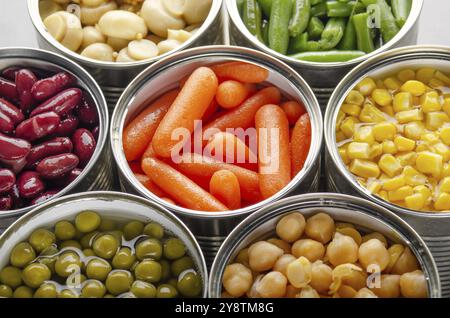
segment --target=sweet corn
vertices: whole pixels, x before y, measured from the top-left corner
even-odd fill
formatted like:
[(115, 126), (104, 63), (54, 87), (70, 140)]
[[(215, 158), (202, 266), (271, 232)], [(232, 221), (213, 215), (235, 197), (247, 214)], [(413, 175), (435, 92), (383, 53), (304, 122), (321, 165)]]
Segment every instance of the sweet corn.
[(435, 131), (441, 128), (445, 123), (449, 123), (450, 122), (450, 118), (449, 117), (446, 113), (442, 112), (431, 112), (426, 114), (426, 127), (427, 129)]
[(450, 177), (447, 177), (443, 178), (440, 184), (440, 192), (450, 193)]
[(403, 111), (396, 113), (395, 117), (400, 124), (408, 123), (414, 121), (422, 121), (423, 119), (423, 114), (422, 110), (418, 109), (413, 109), (411, 110)]
[(393, 140), (397, 132), (397, 126), (392, 123), (386, 122), (382, 122), (384, 123), (379, 123), (374, 126), (372, 130), (375, 140), (381, 142), (387, 140)]
[(336, 131), (336, 141), (339, 142), (346, 140), (347, 138), (342, 131), (338, 131), (337, 133)]
[(383, 152), (387, 154), (393, 154), (397, 153), (397, 149), (394, 142), (390, 140), (387, 140), (382, 143)]
[(413, 194), (408, 196), (404, 199), (405, 201), (406, 207), (413, 210), (420, 210), (424, 207), (425, 203), (425, 200), (423, 196), (419, 193), (415, 193)]
[(403, 171), (402, 174), (404, 176), (405, 182), (407, 185), (414, 186), (424, 185), (427, 183), (428, 179), (424, 174), (422, 174), (415, 169), (411, 166), (406, 166)]
[(346, 117), (346, 114), (342, 111), (340, 110), (338, 113), (336, 121), (336, 127), (340, 127), (342, 123)]
[(401, 71), (397, 74), (397, 77), (400, 81), (405, 82), (409, 81), (410, 80), (414, 80), (416, 76), (415, 73), (415, 71), (411, 69), (405, 69)]
[(400, 88), (402, 84), (399, 80), (393, 77), (390, 77), (384, 80), (384, 84), (389, 90), (394, 91), (398, 91)]
[(445, 96), (444, 99), (442, 108), (447, 114), (448, 115), (450, 116), (450, 96)]
[(383, 187), (382, 185), (383, 190), (390, 191), (396, 190), (405, 185), (406, 184), (405, 179), (403, 175), (398, 176), (393, 178), (391, 178), (383, 182)]
[(369, 104), (366, 103), (363, 107), (359, 116), (359, 120), (362, 122), (371, 123), (378, 123), (386, 121), (386, 118), (382, 111), (379, 110), (376, 106)]
[(450, 86), (450, 77), (449, 77), (443, 73), (439, 71), (436, 71), (435, 75), (433, 76), (437, 79), (443, 82), (445, 85)]
[(386, 201), (390, 200), (389, 199), (388, 196), (388, 192), (383, 190), (381, 191), (379, 191), (378, 196), (382, 199)]
[(449, 147), (444, 144), (440, 142), (437, 143), (433, 145), (434, 151), (438, 154), (442, 156), (444, 162), (449, 161), (450, 159), (450, 151)]
[(346, 103), (355, 105), (362, 106), (364, 102), (364, 97), (359, 91), (353, 90), (348, 94), (348, 95), (345, 100)]
[(360, 112), (361, 112), (361, 108), (359, 105), (353, 104), (347, 103), (349, 104), (343, 104), (341, 108), (342, 111), (347, 114), (351, 116), (355, 116), (355, 117), (359, 116)]
[(378, 89), (380, 88), (373, 90), (371, 96), (375, 102), (379, 105), (383, 106), (387, 106), (391, 104), (392, 100), (391, 94), (390, 94), (388, 90), (384, 89)]
[(410, 186), (404, 186), (392, 191), (388, 191), (388, 197), (390, 201), (401, 201), (405, 200), (405, 198), (413, 194), (413, 188)]
[(395, 112), (392, 106), (390, 104), (389, 106), (381, 107), (380, 106), (380, 110), (391, 117), (394, 117), (395, 116)]
[(386, 89), (386, 86), (385, 86), (383, 81), (379, 79), (375, 81), (377, 82), (376, 83), (377, 89)]
[(436, 177), (440, 176), (442, 169), (443, 163), (443, 159), (441, 155), (430, 152), (422, 152), (420, 153), (419, 153), (416, 160), (416, 164), (417, 170), (425, 174), (429, 174), (435, 177)]
[(417, 157), (417, 154), (418, 153), (410, 151), (412, 152), (408, 152), (399, 154), (396, 155), (396, 158), (400, 164), (404, 167), (410, 165), (414, 165), (415, 162)]
[(381, 170), (385, 173), (391, 178), (397, 175), (401, 172), (403, 168), (398, 160), (393, 156), (389, 154), (384, 154), (380, 159), (378, 164)]
[(413, 188), (414, 192), (416, 193), (420, 193), (423, 197), (425, 201), (426, 202), (427, 202), (431, 199), (432, 193), (430, 189), (426, 186), (425, 185), (421, 185)]
[(349, 138), (353, 136), (355, 129), (355, 125), (358, 121), (356, 118), (352, 117), (347, 117), (342, 123), (340, 127), (341, 130), (347, 138)]
[(361, 82), (356, 85), (356, 87), (363, 96), (369, 96), (376, 87), (376, 85), (375, 81), (371, 78), (368, 77), (364, 79)]
[(355, 159), (351, 162), (350, 167), (350, 171), (354, 174), (360, 177), (365, 178), (374, 178), (378, 177), (380, 173), (380, 169), (377, 164), (374, 163), (370, 161), (358, 159)]
[(421, 140), (430, 145), (432, 145), (438, 142), (439, 140), (439, 136), (433, 133), (426, 133), (421, 136)]
[(425, 125), (420, 121), (414, 121), (416, 122), (411, 122), (405, 125), (404, 127), (404, 131), (405, 137), (406, 137), (413, 140), (420, 140), (421, 136), (426, 132), (425, 127)]
[(440, 80), (436, 78), (434, 78), (430, 80), (429, 85), (431, 88), (436, 89), (440, 89), (444, 87), (445, 86), (444, 82), (443, 82)]
[(445, 163), (447, 164), (444, 164), (441, 175), (441, 178), (450, 177), (450, 163)]
[(348, 146), (347, 151), (347, 155), (349, 159), (369, 159), (370, 155), (370, 145), (366, 143), (355, 142), (351, 142)]
[(422, 107), (423, 112), (426, 113), (432, 112), (436, 112), (441, 110), (441, 105), (439, 99), (439, 94), (435, 91), (431, 91), (426, 93), (420, 97), (420, 103)]
[(382, 188), (382, 182), (379, 181), (374, 179), (371, 179), (366, 185), (367, 189), (373, 194), (378, 193)]
[(372, 145), (375, 141), (375, 139), (373, 135), (372, 127), (370, 126), (362, 126), (358, 128), (357, 128), (355, 132), (353, 137), (354, 141), (367, 143), (370, 145)]
[(433, 78), (436, 71), (435, 69), (431, 68), (420, 68), (416, 73), (416, 78), (417, 80), (422, 82), (428, 84), (432, 78)]
[(450, 210), (450, 194), (446, 193), (440, 193), (434, 205), (435, 209), (439, 211), (445, 211)]
[(393, 106), (395, 112), (410, 110), (413, 105), (413, 97), (411, 93), (407, 92), (400, 92), (394, 95)]
[(383, 152), (382, 145), (378, 143), (375, 143), (370, 147), (369, 158), (373, 160), (374, 159), (379, 156), (382, 155)]
[(450, 146), (450, 127), (444, 127), (440, 132), (440, 137), (443, 142), (447, 145)]
[(394, 142), (398, 151), (402, 152), (405, 151), (413, 151), (415, 148), (416, 144), (414, 140), (401, 136), (396, 136), (394, 140)]
[(414, 80), (409, 80), (403, 84), (401, 88), (401, 91), (410, 93), (414, 96), (419, 96), (423, 95), (426, 91), (426, 85), (421, 82)]
[(347, 155), (347, 150), (348, 146), (346, 145), (341, 147), (338, 150), (339, 153), (341, 158), (344, 163), (344, 164), (348, 165), (350, 163), (350, 159), (349, 158)]

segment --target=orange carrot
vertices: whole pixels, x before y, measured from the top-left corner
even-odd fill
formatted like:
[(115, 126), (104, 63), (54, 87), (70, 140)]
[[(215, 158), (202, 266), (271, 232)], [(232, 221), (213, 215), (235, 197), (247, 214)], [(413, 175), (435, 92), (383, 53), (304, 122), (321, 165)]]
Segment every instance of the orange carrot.
[(223, 160), (228, 163), (236, 164), (251, 163), (257, 163), (257, 158), (254, 152), (250, 150), (244, 142), (233, 134), (225, 132), (219, 132), (211, 137), (209, 141), (204, 150), (204, 153), (211, 154), (210, 155), (218, 160)]
[(291, 162), (289, 150), (289, 123), (283, 110), (278, 105), (265, 105), (256, 113), (255, 120), (256, 127), (258, 134), (258, 147), (259, 169), (260, 190), (263, 198), (269, 198), (284, 188), (291, 180)]
[(179, 144), (179, 140), (173, 140), (172, 135), (175, 129), (182, 128), (191, 133), (194, 131), (195, 120), (201, 120), (207, 109), (214, 97), (218, 86), (218, 81), (216, 76), (211, 69), (204, 67), (200, 67), (193, 72), (185, 84), (160, 124), (155, 133), (152, 142), (154, 151), (159, 156), (166, 158), (171, 157), (173, 149)]
[(225, 170), (221, 170), (214, 173), (211, 179), (210, 184), (210, 193), (219, 200), (223, 203), (231, 210), (235, 210), (241, 208), (241, 200), (240, 187), (239, 182), (236, 176), (231, 171)]
[(123, 146), (125, 155), (127, 160), (130, 161), (138, 159), (151, 141), (158, 126), (177, 96), (179, 92), (178, 90), (173, 90), (163, 95), (155, 101), (142, 112), (128, 124), (123, 133)]
[(296, 101), (289, 101), (282, 104), (281, 107), (286, 114), (287, 117), (290, 125), (294, 125), (303, 114), (306, 113), (306, 109), (305, 109), (304, 105)]
[(142, 164), (142, 160), (146, 158), (152, 157), (156, 157), (156, 155), (154, 151), (152, 143), (149, 143), (148, 147), (147, 148), (143, 154), (141, 158), (141, 162)]
[(148, 176), (144, 174), (140, 174), (136, 173), (135, 176), (138, 181), (148, 190), (157, 196), (160, 197), (166, 196), (166, 195), (163, 190), (162, 190), (154, 183), (152, 181)]
[(179, 170), (184, 173), (201, 177), (211, 178), (216, 171), (223, 170), (228, 170), (234, 173), (237, 178), (238, 178), (241, 190), (241, 197), (248, 201), (255, 202), (261, 199), (261, 195), (259, 189), (259, 178), (256, 172), (242, 168), (238, 166), (225, 163), (197, 154), (183, 154), (180, 158), (181, 162), (175, 165)]
[(215, 114), (219, 107), (218, 103), (217, 103), (216, 99), (213, 99), (211, 103), (208, 107), (205, 113), (202, 118), (204, 122), (210, 120), (213, 115)]
[(229, 62), (225, 63), (212, 66), (211, 68), (216, 74), (220, 78), (231, 79), (246, 83), (260, 83), (264, 81), (268, 78), (269, 73), (267, 69), (261, 67), (253, 64), (241, 62)]
[(166, 197), (162, 197), (164, 198), (160, 198), (164, 201), (165, 201), (170, 204), (175, 205), (177, 204), (171, 199)]
[(202, 211), (224, 211), (228, 210), (227, 207), (191, 180), (172, 167), (157, 159), (151, 158), (145, 158), (142, 163), (142, 167), (147, 176), (164, 191), (183, 206), (187, 208)]
[(296, 176), (303, 168), (309, 152), (311, 141), (311, 126), (309, 114), (306, 113), (300, 117), (294, 127), (291, 138), (291, 155), (292, 177)]
[(229, 81), (225, 81), (219, 85), (216, 95), (216, 99), (219, 105), (226, 109), (234, 108), (238, 106), (249, 96), (250, 92), (247, 87), (243, 84), (237, 81), (231, 80), (227, 80)]
[(133, 161), (128, 163), (130, 168), (133, 173), (138, 174), (144, 174), (143, 170), (142, 172), (141, 163), (138, 161)]

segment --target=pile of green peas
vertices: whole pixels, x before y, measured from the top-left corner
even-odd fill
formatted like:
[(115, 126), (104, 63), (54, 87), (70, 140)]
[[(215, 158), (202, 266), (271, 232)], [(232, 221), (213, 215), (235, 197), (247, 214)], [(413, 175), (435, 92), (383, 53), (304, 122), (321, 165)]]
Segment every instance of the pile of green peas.
[(131, 221), (124, 224), (102, 217), (94, 211), (83, 211), (76, 216), (74, 222), (62, 221), (55, 224), (53, 230), (41, 228), (34, 231), (27, 240), (16, 245), (11, 252), (8, 265), (0, 271), (0, 297), (29, 298), (109, 298), (117, 297), (140, 298), (155, 298), (198, 297), (202, 295), (203, 285), (201, 277), (197, 271), (193, 259), (188, 255), (185, 244), (178, 238), (169, 235), (160, 224), (152, 222), (147, 224), (137, 221)]

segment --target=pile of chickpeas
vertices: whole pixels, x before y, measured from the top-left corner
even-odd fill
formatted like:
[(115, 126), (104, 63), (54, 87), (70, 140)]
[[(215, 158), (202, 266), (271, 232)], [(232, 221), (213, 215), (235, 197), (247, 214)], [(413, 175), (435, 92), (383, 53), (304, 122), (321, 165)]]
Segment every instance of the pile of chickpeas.
[(223, 276), (223, 297), (276, 298), (395, 298), (399, 297), (416, 298), (424, 298), (428, 295), (426, 278), (420, 269), (417, 260), (409, 248), (399, 244), (390, 244), (384, 236), (377, 232), (366, 234), (360, 233), (353, 224), (336, 222), (327, 214), (320, 212), (310, 217), (306, 221), (302, 213), (294, 212), (283, 216), (278, 222), (276, 228), (277, 236), (264, 241), (259, 241), (240, 251), (233, 262), (226, 266)]
[(150, 59), (176, 49), (192, 37), (206, 19), (212, 6), (212, 0), (86, 0), (41, 0), (39, 4), (40, 14), (47, 31), (59, 42), (67, 48), (87, 58), (107, 62), (132, 62)]

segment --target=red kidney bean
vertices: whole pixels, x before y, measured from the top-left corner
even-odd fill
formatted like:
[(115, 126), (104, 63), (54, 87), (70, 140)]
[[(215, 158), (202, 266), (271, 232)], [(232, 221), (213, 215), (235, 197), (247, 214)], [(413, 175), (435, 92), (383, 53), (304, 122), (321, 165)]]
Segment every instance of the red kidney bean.
[(8, 195), (0, 197), (0, 211), (6, 211), (11, 209), (13, 204), (13, 201), (10, 195)]
[(93, 126), (97, 124), (98, 124), (98, 115), (96, 107), (92, 104), (84, 97), (81, 102), (75, 109), (75, 111), (81, 123), (88, 126)]
[(25, 117), (24, 116), (20, 109), (19, 109), (11, 103), (6, 100), (2, 98), (0, 98), (0, 111), (7, 115), (13, 122), (16, 125), (23, 121)]
[(47, 112), (52, 111), (56, 113), (61, 116), (68, 114), (71, 110), (78, 106), (81, 100), (82, 96), (82, 91), (77, 88), (71, 88), (61, 92), (53, 97), (49, 99), (37, 107), (31, 112), (30, 117), (36, 116), (36, 115)]
[(56, 195), (60, 190), (50, 190), (52, 191), (47, 191), (41, 194), (31, 201), (31, 205), (40, 204), (50, 199)]
[(70, 184), (77, 179), (80, 174), (81, 176), (81, 174), (83, 170), (78, 168), (75, 168), (67, 174), (62, 177), (58, 179), (52, 179), (52, 184), (53, 184), (59, 187), (64, 188)]
[(15, 101), (18, 99), (18, 95), (15, 83), (11, 81), (4, 78), (0, 77), (0, 95), (10, 100), (11, 101)]
[(35, 100), (31, 92), (33, 85), (37, 82), (37, 78), (33, 72), (27, 69), (22, 69), (17, 72), (15, 79), (18, 95), (20, 103), (20, 107), (22, 111), (27, 112), (31, 109), (35, 102)]
[(36, 167), (36, 171), (44, 178), (49, 179), (53, 179), (61, 177), (69, 172), (78, 166), (79, 160), (77, 156), (71, 153), (67, 153), (49, 157), (48, 157), (40, 161)]
[(88, 163), (92, 156), (95, 150), (96, 146), (96, 142), (94, 137), (90, 131), (83, 128), (81, 128), (76, 130), (72, 137), (72, 141), (74, 146), (74, 152), (78, 157), (80, 161), (80, 166), (84, 167)]
[(59, 116), (54, 112), (46, 112), (32, 117), (18, 125), (15, 133), (17, 137), (31, 141), (39, 139), (52, 133), (56, 130), (61, 121)]
[(65, 137), (57, 137), (53, 139), (37, 145), (31, 148), (31, 150), (27, 158), (27, 167), (31, 167), (35, 165), (39, 160), (43, 158), (60, 154), (72, 152), (73, 148), (72, 142), (69, 138)]
[(94, 137), (96, 141), (98, 141), (99, 135), (99, 126), (94, 127), (91, 131), (91, 132)]
[(0, 168), (0, 193), (4, 193), (10, 191), (13, 186), (14, 185), (16, 180), (15, 175), (11, 170), (7, 169)]
[(19, 191), (17, 183), (15, 184), (14, 184), (9, 192), (10, 197), (12, 198), (13, 203), (13, 207), (17, 209), (23, 207), (24, 203), (20, 197)]
[(27, 162), (25, 157), (21, 158), (12, 160), (8, 160), (0, 159), (1, 164), (2, 163), (16, 174), (16, 175), (21, 172), (26, 165)]
[(0, 132), (9, 133), (11, 133), (14, 129), (14, 124), (12, 120), (6, 114), (0, 110)]
[(6, 68), (2, 72), (2, 76), (9, 80), (14, 81), (15, 81), (15, 79), (16, 73), (21, 69), (18, 67), (14, 66)]
[(14, 160), (26, 157), (29, 154), (31, 147), (30, 143), (27, 141), (22, 139), (10, 137), (0, 133), (0, 159), (9, 160)]
[(62, 72), (50, 77), (37, 81), (34, 85), (32, 89), (32, 93), (33, 97), (37, 100), (43, 101), (55, 95), (60, 92), (64, 89), (70, 86), (75, 84), (76, 80), (73, 76), (65, 72)]
[(79, 122), (78, 118), (74, 116), (69, 116), (67, 117), (61, 121), (57, 128), (52, 134), (54, 136), (71, 136), (75, 131), (78, 128)]
[(24, 171), (18, 178), (17, 184), (18, 186), (20, 197), (28, 199), (32, 199), (36, 197), (45, 191), (45, 184), (41, 179), (38, 173), (33, 171)]

